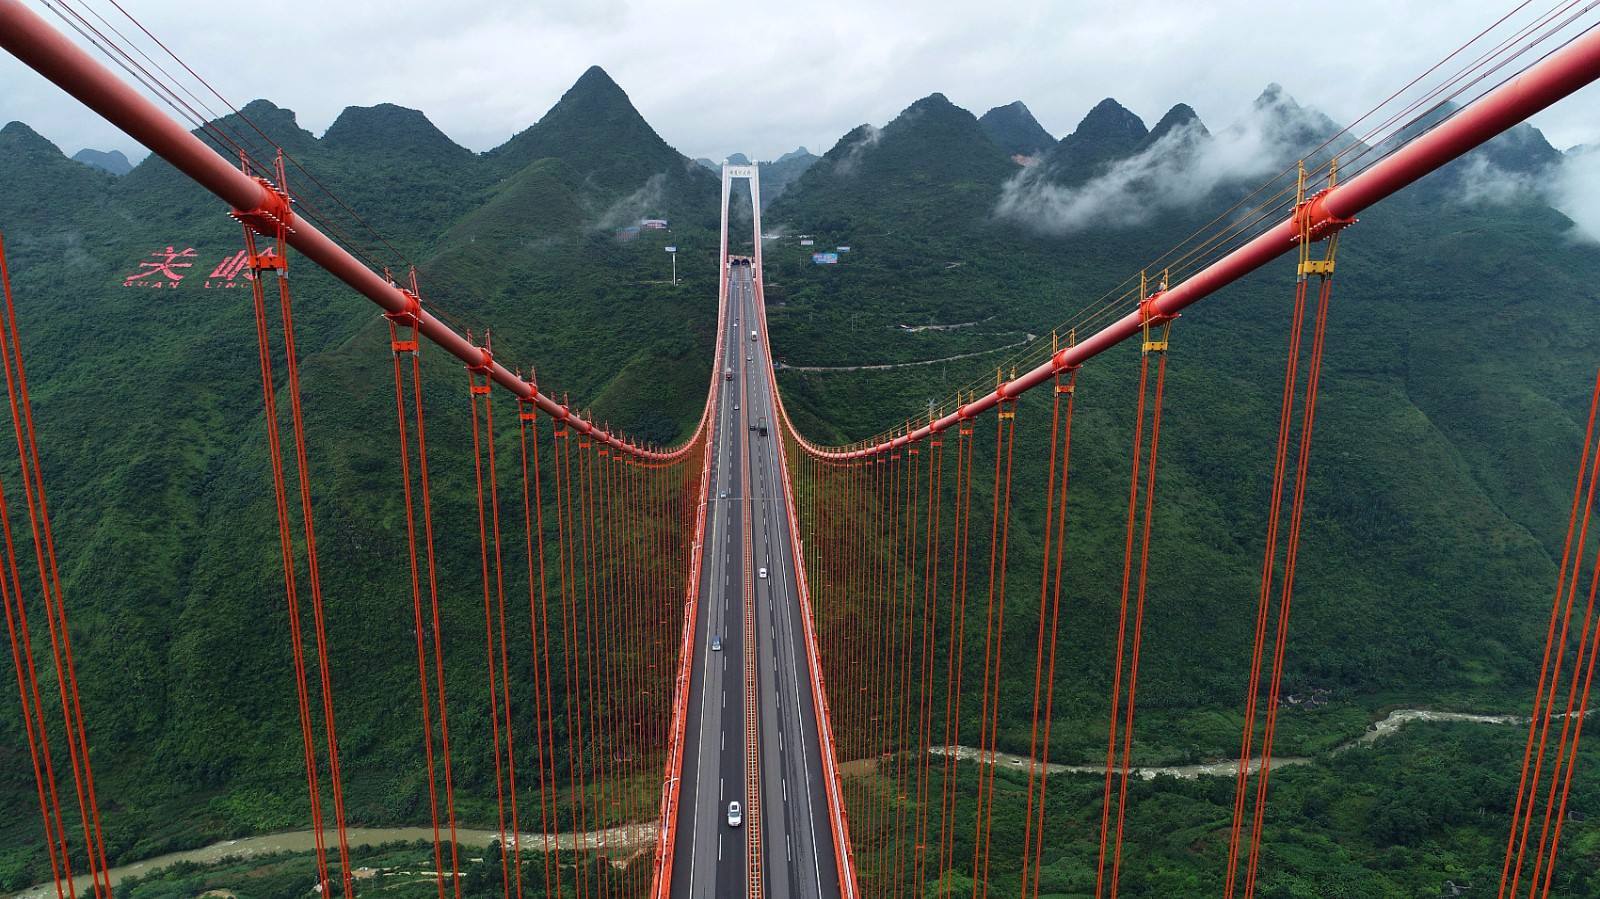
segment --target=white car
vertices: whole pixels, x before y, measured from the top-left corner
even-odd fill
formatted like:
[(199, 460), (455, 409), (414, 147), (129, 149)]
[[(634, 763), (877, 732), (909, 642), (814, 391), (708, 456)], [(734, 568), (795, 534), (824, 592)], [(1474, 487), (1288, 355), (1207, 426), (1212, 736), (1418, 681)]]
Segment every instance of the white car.
[(768, 571), (766, 567), (762, 567), (758, 569), (758, 577), (765, 580), (768, 576)]
[(731, 801), (728, 806), (727, 817), (729, 827), (738, 827), (742, 825), (743, 818), (741, 804), (737, 801)]
[(711, 649), (714, 651), (722, 651), (722, 641), (720, 635), (713, 635), (711, 642)]

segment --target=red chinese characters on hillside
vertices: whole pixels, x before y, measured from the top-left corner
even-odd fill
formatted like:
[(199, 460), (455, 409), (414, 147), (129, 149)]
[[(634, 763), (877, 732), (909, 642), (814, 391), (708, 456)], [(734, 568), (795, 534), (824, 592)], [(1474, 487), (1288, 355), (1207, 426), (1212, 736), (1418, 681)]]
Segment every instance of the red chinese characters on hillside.
[[(242, 282), (238, 279), (253, 280), (253, 273), (247, 270), (249, 260), (247, 251), (241, 249), (232, 255), (224, 258), (208, 276), (203, 286), (208, 289), (226, 289), (238, 287)], [(270, 249), (266, 255), (271, 255)]]
[[(120, 284), (126, 288), (172, 289), (179, 288), (200, 255), (194, 247), (187, 247), (180, 251), (173, 244), (151, 252), (146, 259), (138, 263), (139, 270), (126, 276)], [(202, 285), (203, 289), (229, 289), (241, 286), (255, 277), (248, 267), (249, 261), (247, 251), (240, 250), (222, 258), (205, 278)]]
[(176, 288), (186, 275), (178, 270), (192, 268), (193, 261), (179, 261), (193, 259), (198, 255), (193, 246), (178, 252), (173, 245), (169, 245), (163, 250), (159, 249), (151, 252), (146, 260), (138, 263), (139, 270), (123, 279), (123, 287)]

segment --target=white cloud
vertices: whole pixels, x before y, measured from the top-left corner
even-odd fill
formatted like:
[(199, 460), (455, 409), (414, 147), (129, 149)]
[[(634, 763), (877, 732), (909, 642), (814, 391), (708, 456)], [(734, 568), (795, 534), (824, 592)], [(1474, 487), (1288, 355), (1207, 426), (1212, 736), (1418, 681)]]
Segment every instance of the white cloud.
[(864, 125), (859, 137), (850, 144), (844, 156), (834, 163), (833, 171), (840, 175), (848, 175), (854, 173), (864, 152), (880, 143), (882, 136), (882, 129), (871, 125)]
[(1563, 160), (1556, 176), (1549, 184), (1550, 203), (1574, 222), (1574, 238), (1586, 242), (1600, 244), (1600, 151), (1591, 149), (1568, 154)]
[(659, 217), (662, 213), (662, 202), (666, 177), (666, 173), (658, 173), (648, 178), (642, 186), (628, 195), (617, 200), (601, 213), (593, 227), (597, 230), (609, 230), (639, 224), (642, 218)]
[(1461, 169), (1461, 190), (1457, 198), (1458, 203), (1506, 205), (1530, 201), (1548, 203), (1574, 222), (1569, 237), (1578, 242), (1600, 244), (1600, 153), (1593, 150), (1579, 150), (1567, 154), (1550, 169), (1537, 174), (1511, 171), (1501, 168), (1480, 157), (1471, 157)]
[(1281, 172), (1287, 160), (1308, 149), (1307, 140), (1317, 141), (1328, 136), (1326, 121), (1281, 96), (1269, 105), (1253, 108), (1249, 116), (1213, 135), (1208, 135), (1196, 121), (1171, 129), (1152, 144), (1078, 186), (1063, 186), (1052, 181), (1046, 165), (1026, 168), (1006, 184), (995, 215), (1049, 233), (1067, 233), (1088, 228), (1124, 228), (1142, 224), (1168, 210), (1190, 207), (1207, 198), (1219, 186), (1235, 183), (1249, 184)]
[[(1021, 98), (1053, 134), (1062, 135), (1100, 98), (1111, 94), (1133, 109), (1157, 110), (1186, 101), (1206, 119), (1222, 122), (1237, 114), (1268, 81), (1281, 81), (1302, 101), (1346, 121), (1424, 69), (1503, 12), (1505, 0), (1460, 0), (1444, 16), (1432, 0), (1351, 0), (1317, 26), (1314, 45), (1307, 43), (1305, 11), (1297, 5), (1228, 0), (1200, 4), (1145, 0), (1109, 4), (1079, 0), (1020, 0), (1000, 8), (958, 0), (925, 0), (909, 18), (902, 3), (874, 0), (816, 8), (793, 4), (748, 4), (734, 8), (709, 0), (663, 3), (650, 0), (472, 0), (455, 4), (290, 0), (274, 4), (271, 41), (253, 41), (239, 19), (179, 0), (136, 0), (124, 4), (236, 104), (263, 96), (298, 112), (303, 126), (320, 133), (345, 106), (390, 102), (421, 109), (456, 141), (480, 151), (496, 145), (537, 119), (590, 63), (605, 66), (667, 140), (688, 155), (718, 158), (736, 150), (771, 159), (801, 143), (821, 151), (860, 122), (884, 123), (913, 100), (939, 90), (974, 113)], [(20, 118), (71, 152), (88, 145), (142, 156), (142, 150), (37, 75), (0, 53), (0, 122)], [(1593, 90), (1535, 119), (1559, 146), (1600, 139), (1600, 97)], [(106, 0), (75, 0), (113, 19), (118, 15)]]

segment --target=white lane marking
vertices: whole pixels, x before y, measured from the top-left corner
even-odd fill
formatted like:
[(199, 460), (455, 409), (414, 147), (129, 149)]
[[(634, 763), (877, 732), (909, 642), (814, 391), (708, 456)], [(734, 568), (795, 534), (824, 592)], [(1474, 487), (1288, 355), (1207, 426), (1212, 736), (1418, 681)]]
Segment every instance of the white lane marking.
[[(820, 883), (820, 862), (816, 838), (816, 817), (813, 811), (814, 804), (812, 796), (809, 757), (809, 746), (801, 734), (801, 750), (802, 770), (806, 775), (804, 779), (806, 791), (806, 820), (810, 823), (812, 856), (815, 882)], [(791, 614), (784, 616), (788, 627), (785, 631), (791, 669), (798, 673), (799, 669), (795, 646), (793, 615), (799, 611), (796, 603), (787, 604)], [(780, 554), (777, 567), (782, 574), (783, 593), (787, 593), (789, 581), (786, 571), (786, 554)], [(796, 710), (800, 708), (799, 677), (791, 679)], [(779, 462), (773, 453), (767, 453), (769, 463), (775, 470)], [(786, 542), (790, 535), (785, 529), (782, 537)], [(810, 669), (808, 660), (806, 670), (808, 674)]]

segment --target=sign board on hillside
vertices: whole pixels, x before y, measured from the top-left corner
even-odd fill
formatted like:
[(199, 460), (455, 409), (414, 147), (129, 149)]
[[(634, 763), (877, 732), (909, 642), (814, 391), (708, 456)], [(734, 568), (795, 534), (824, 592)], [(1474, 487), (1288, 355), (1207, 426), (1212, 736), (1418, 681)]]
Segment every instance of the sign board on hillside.
[(802, 239), (799, 243), (803, 246), (810, 246), (814, 245), (814, 240), (810, 239)]
[[(247, 251), (241, 249), (223, 256), (203, 279), (194, 278), (197, 261), (202, 259), (200, 252), (190, 245), (179, 251), (175, 243), (153, 251), (136, 263), (137, 270), (124, 276), (120, 283), (123, 288), (176, 289), (182, 287), (187, 278), (190, 284), (200, 282), (200, 289), (228, 289), (241, 287), (255, 277), (248, 267)], [(268, 249), (264, 255), (272, 255), (272, 250)]]
[(816, 264), (837, 264), (839, 259), (838, 253), (832, 252), (819, 252), (812, 254), (812, 261)]

